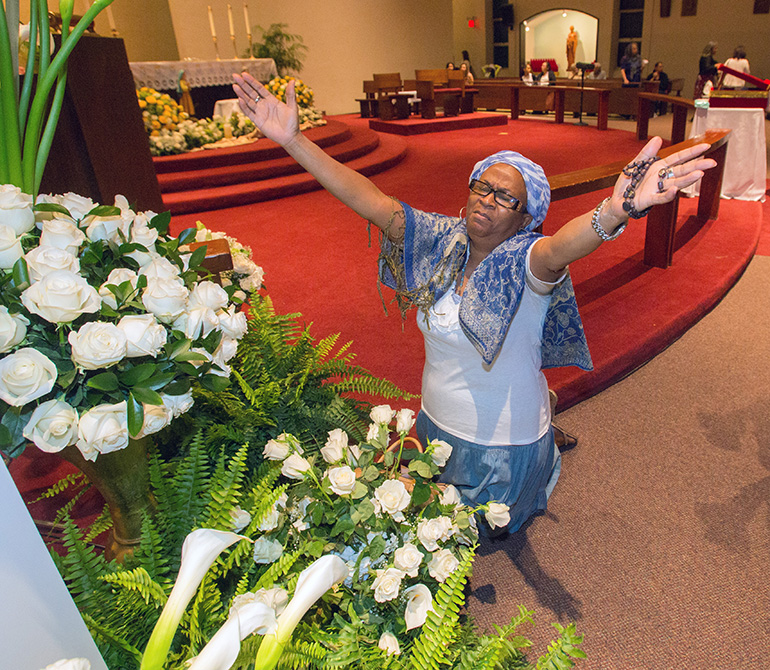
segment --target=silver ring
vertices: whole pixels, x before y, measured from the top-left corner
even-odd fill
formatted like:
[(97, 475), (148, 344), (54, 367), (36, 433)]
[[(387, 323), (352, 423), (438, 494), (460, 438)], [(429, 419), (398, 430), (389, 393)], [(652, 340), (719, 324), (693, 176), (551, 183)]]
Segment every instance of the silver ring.
[(257, 103), (261, 100), (261, 96), (257, 94), (256, 94), (254, 98), (254, 102)]

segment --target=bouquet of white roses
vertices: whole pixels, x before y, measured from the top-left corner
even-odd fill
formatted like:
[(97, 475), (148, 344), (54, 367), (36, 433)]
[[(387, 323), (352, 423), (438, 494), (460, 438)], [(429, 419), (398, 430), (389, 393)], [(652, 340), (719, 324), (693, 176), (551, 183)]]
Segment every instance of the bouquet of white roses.
[(204, 277), (205, 246), (187, 254), (182, 246), (195, 240), (196, 230), (184, 230), (176, 239), (168, 235), (169, 215), (132, 211), (124, 197), (117, 195), (114, 206), (99, 206), (79, 195), (41, 196), (33, 207), (32, 197), (11, 186), (0, 186), (0, 427), (0, 448), (10, 455), (18, 455), (29, 440), (46, 452), (56, 452), (74, 443), (87, 460), (126, 447), (130, 437), (142, 437), (158, 431), (192, 406), (191, 384), (196, 381), (213, 392), (229, 385), (229, 362), (247, 328), (236, 286), (223, 287)]
[[(310, 560), (328, 552), (337, 555), (346, 563), (349, 572), (337, 597), (343, 618), (354, 613), (366, 629), (366, 636), (389, 653), (396, 653), (400, 643), (414, 639), (433, 606), (433, 596), (465, 557), (463, 546), (473, 547), (479, 538), (474, 513), (483, 511), (490, 526), (505, 526), (510, 520), (507, 506), (492, 502), (474, 509), (463, 504), (456, 488), (433, 482), (451, 454), (452, 447), (443, 440), (429, 443), (424, 453), (411, 450), (408, 467), (399, 465), (405, 450), (405, 439), (414, 422), (412, 410), (393, 411), (387, 404), (373, 408), (366, 444), (350, 445), (347, 434), (340, 429), (331, 430), (325, 444), (315, 456), (308, 455), (293, 435), (283, 434), (265, 444), (264, 458), (281, 463), (281, 474), (297, 483), (287, 489), (256, 527), (265, 534), (254, 541), (254, 560), (261, 565), (275, 562), (286, 552), (298, 552)], [(252, 520), (240, 518), (242, 511), (233, 511), (234, 527), (243, 527)], [(401, 440), (388, 448), (391, 421)]]

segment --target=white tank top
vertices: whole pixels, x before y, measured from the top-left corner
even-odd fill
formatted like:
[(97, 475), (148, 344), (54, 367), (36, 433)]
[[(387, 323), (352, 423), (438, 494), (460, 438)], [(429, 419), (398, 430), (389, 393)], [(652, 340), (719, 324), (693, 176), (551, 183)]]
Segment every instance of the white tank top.
[(532, 275), (529, 265), (531, 246), (526, 257), (526, 285), (518, 308), (497, 358), (490, 366), (484, 364), (479, 353), (462, 331), (459, 321), (460, 296), (453, 290), (448, 291), (429, 311), (427, 316), (422, 312), (418, 313), (417, 323), (424, 336), (426, 358), (422, 382), (422, 409), (437, 426), (462, 439), (489, 446), (529, 444), (541, 438), (549, 428), (551, 421), (547, 382), (541, 370), (541, 336), (552, 290), (558, 283), (543, 282)]

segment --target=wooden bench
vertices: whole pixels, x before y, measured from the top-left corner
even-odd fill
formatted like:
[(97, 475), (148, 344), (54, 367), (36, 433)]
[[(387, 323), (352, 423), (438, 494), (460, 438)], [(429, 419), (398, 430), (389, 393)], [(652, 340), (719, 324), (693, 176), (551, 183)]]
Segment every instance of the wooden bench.
[(462, 92), (461, 88), (437, 88), (433, 81), (419, 79), (415, 81), (417, 96), (420, 100), (420, 113), (422, 118), (428, 119), (432, 119), (436, 117), (436, 107), (439, 106), (443, 107), (444, 116), (450, 117), (459, 115)]
[[(518, 119), (522, 107), (526, 109), (546, 109), (551, 106), (548, 103), (548, 96), (553, 95), (553, 110), (555, 114), (555, 123), (563, 123), (564, 118), (566, 95), (575, 93), (574, 87), (529, 85), (520, 81), (508, 84), (510, 91), (510, 99), (511, 119)], [(582, 90), (584, 97), (598, 97), (597, 129), (602, 130), (608, 129), (609, 98), (610, 90), (602, 88), (586, 87)]]
[(473, 113), (475, 110), (475, 95), (479, 92), (476, 87), (467, 87), (464, 73), (460, 70), (447, 70), (448, 80), (448, 88), (460, 88), (462, 92), (460, 107), (460, 114)]
[(379, 114), (379, 105), (377, 97), (377, 89), (373, 80), (365, 80), (363, 83), (364, 98), (356, 99), (360, 106), (360, 112), (361, 118), (377, 118)]
[(409, 99), (411, 96), (402, 92), (403, 86), (400, 73), (382, 73), (373, 75), (374, 87), (377, 89), (378, 111), (379, 118), (383, 120), (402, 119), (408, 118), (410, 114)]
[[(703, 134), (665, 148), (660, 151), (660, 156), (665, 157), (684, 149), (705, 142), (711, 146), (703, 155), (717, 161), (716, 167), (706, 171), (700, 183), (700, 193), (696, 221), (699, 226), (718, 217), (720, 198), (729, 129), (713, 129)], [(653, 207), (647, 219), (644, 253), (644, 263), (652, 267), (666, 268), (672, 264), (678, 210), (679, 192), (676, 198), (670, 203)], [(613, 186), (627, 161), (618, 162), (557, 175), (549, 179), (552, 202), (592, 192)]]
[(648, 125), (654, 102), (664, 102), (673, 106), (673, 115), (671, 139), (672, 143), (684, 142), (688, 114), (695, 109), (693, 100), (676, 96), (639, 92), (638, 97), (637, 126), (637, 139), (645, 141), (648, 137)]

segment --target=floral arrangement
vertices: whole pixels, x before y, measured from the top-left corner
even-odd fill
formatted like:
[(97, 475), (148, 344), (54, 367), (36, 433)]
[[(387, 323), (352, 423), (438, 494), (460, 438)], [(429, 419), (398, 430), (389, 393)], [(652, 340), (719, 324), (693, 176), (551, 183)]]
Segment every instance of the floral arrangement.
[(187, 118), (179, 122), (175, 129), (162, 128), (156, 131), (149, 132), (150, 147), (152, 155), (170, 155), (188, 152), (217, 142), (227, 137), (240, 137), (253, 132), (256, 128), (249, 118), (237, 110), (228, 119), (216, 115), (212, 118), (198, 119)]
[[(233, 264), (233, 269), (222, 273), (220, 277), (223, 286), (237, 285), (243, 292), (251, 294), (263, 287), (264, 270), (253, 261), (251, 248), (242, 244), (236, 239), (223, 232), (212, 231), (206, 228), (202, 222), (196, 221), (196, 242), (204, 242), (219, 239), (225, 239), (228, 243)], [(245, 300), (246, 294), (235, 295)]]
[(194, 240), (197, 232), (190, 228), (175, 238), (168, 235), (169, 215), (132, 211), (124, 197), (117, 195), (114, 206), (99, 206), (79, 195), (41, 196), (33, 207), (32, 197), (11, 186), (0, 186), (0, 444), (9, 455), (18, 455), (28, 439), (44, 451), (57, 452), (74, 443), (87, 460), (126, 447), (130, 439), (155, 433), (192, 406), (191, 384), (195, 381), (215, 392), (229, 385), (229, 362), (247, 328), (246, 315), (238, 309), (244, 296), (235, 285), (224, 287), (202, 277), (206, 246), (185, 254), (183, 245)]
[(291, 76), (286, 76), (282, 77), (276, 77), (269, 81), (266, 87), (279, 101), (286, 102), (286, 97), (285, 92), (289, 82), (295, 80), (295, 91), (298, 107), (303, 108), (307, 108), (312, 106), (314, 98), (314, 93), (302, 80)]
[(170, 95), (161, 93), (149, 87), (140, 87), (136, 92), (139, 106), (142, 112), (145, 128), (150, 136), (158, 136), (162, 129), (173, 131), (177, 130), (179, 123), (190, 117), (183, 109)]

